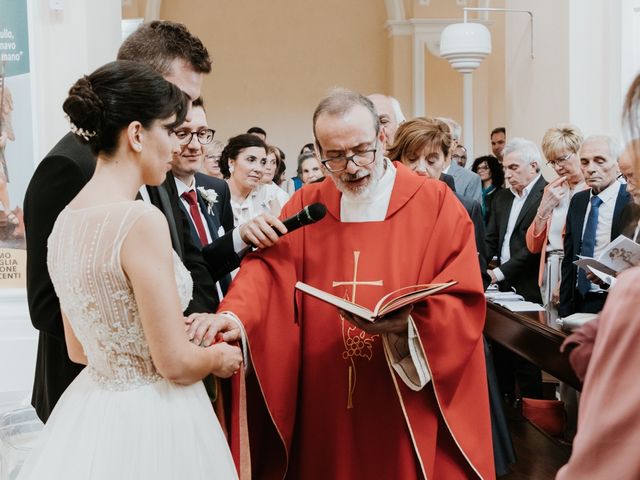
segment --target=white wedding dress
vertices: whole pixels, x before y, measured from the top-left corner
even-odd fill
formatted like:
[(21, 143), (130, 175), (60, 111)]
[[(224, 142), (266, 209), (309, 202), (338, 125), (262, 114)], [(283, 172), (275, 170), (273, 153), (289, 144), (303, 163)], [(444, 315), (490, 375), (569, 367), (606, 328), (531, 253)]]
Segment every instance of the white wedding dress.
[[(178, 385), (161, 377), (154, 366), (140, 320), (137, 303), (130, 284), (120, 265), (120, 248), (132, 225), (154, 207), (138, 200), (75, 210), (67, 207), (58, 218), (48, 242), (48, 266), (60, 303), (86, 353), (88, 365), (62, 395), (18, 479), (113, 480), (236, 479), (237, 475), (227, 443), (202, 383), (198, 382), (189, 386)], [(191, 298), (192, 281), (189, 273), (174, 253), (175, 276), (183, 309)]]

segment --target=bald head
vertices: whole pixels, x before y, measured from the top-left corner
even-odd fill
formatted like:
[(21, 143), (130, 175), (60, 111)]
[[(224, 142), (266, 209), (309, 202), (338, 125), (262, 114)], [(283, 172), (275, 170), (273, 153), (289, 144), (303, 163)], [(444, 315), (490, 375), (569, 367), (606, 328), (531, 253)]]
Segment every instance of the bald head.
[(385, 134), (386, 140), (385, 149), (388, 149), (393, 143), (395, 138), (395, 134), (398, 128), (398, 121), (391, 97), (381, 94), (375, 93), (367, 96), (374, 105), (379, 117), (380, 124)]

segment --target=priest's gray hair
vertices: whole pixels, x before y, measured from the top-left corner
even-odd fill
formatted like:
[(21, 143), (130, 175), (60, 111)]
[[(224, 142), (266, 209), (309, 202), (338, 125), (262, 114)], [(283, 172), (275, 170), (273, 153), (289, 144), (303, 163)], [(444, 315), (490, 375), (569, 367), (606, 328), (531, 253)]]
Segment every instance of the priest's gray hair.
[(342, 87), (338, 87), (331, 90), (327, 96), (320, 101), (313, 114), (313, 131), (317, 144), (317, 139), (315, 129), (317, 120), (320, 115), (325, 114), (332, 116), (341, 116), (356, 106), (364, 106), (371, 114), (376, 136), (380, 129), (380, 121), (374, 105), (367, 97), (357, 92)]
[(536, 171), (539, 172), (542, 159), (541, 153), (537, 145), (532, 141), (519, 137), (515, 137), (508, 141), (503, 150), (503, 157), (515, 152), (519, 153), (521, 162), (526, 165), (536, 163)]

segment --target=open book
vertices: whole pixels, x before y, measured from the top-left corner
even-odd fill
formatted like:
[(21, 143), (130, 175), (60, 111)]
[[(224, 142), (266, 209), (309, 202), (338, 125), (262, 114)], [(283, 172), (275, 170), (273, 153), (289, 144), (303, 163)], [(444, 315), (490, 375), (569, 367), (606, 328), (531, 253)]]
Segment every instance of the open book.
[(573, 263), (587, 272), (591, 271), (591, 267), (605, 274), (613, 276), (620, 272), (640, 263), (640, 244), (635, 243), (634, 241), (622, 235), (621, 235), (608, 244), (602, 254), (596, 259), (589, 257), (578, 256), (578, 260)]
[(295, 288), (320, 300), (347, 311), (368, 321), (373, 322), (382, 317), (407, 305), (415, 303), (427, 297), (443, 290), (457, 283), (454, 281), (444, 283), (415, 285), (401, 288), (393, 291), (387, 294), (380, 299), (372, 311), (365, 307), (316, 288), (301, 282), (296, 283)]

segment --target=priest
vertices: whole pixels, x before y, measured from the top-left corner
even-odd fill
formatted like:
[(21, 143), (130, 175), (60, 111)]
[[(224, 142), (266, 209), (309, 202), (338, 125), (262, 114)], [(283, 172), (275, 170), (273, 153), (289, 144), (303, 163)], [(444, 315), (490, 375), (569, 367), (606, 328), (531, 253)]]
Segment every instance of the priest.
[[(248, 255), (219, 310), (236, 318), (244, 326), (247, 351), (247, 403), (252, 475), (261, 479), (372, 479), (441, 479), (494, 478), (489, 410), (482, 338), (485, 304), (472, 224), (463, 207), (444, 183), (418, 176), (383, 157), (385, 137), (373, 104), (365, 96), (340, 88), (321, 101), (314, 114), (313, 125), (317, 151), (329, 180), (300, 189), (283, 209), (282, 218), (291, 216), (307, 205), (322, 201), (329, 211), (323, 220), (290, 233), (269, 249)], [(371, 324), (293, 289), (297, 280), (373, 309), (380, 297), (393, 290), (411, 285), (452, 281), (457, 285)]]

